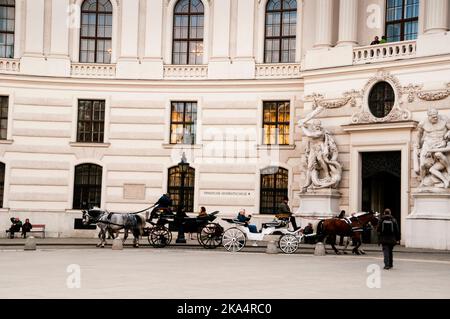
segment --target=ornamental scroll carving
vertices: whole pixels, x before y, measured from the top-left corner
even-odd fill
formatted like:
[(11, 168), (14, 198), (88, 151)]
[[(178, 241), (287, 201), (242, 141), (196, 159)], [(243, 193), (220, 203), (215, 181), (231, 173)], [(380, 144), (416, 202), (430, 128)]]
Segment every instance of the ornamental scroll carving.
[(409, 84), (408, 86), (404, 87), (404, 92), (408, 92), (408, 102), (411, 103), (415, 101), (416, 97), (416, 96), (420, 99), (422, 100), (431, 102), (436, 101), (443, 100), (449, 97), (450, 95), (450, 83), (447, 84), (447, 89), (441, 90), (435, 90), (423, 91), (421, 90), (423, 86), (424, 85), (417, 85)]
[(312, 109), (314, 110), (318, 108), (331, 109), (340, 108), (350, 104), (351, 107), (355, 107), (357, 104), (357, 98), (362, 96), (360, 91), (355, 90), (351, 90), (343, 93), (343, 98), (325, 100), (324, 96), (322, 94), (314, 93), (305, 97), (305, 101), (313, 101)]
[[(391, 122), (407, 121), (411, 119), (411, 112), (403, 107), (403, 97), (404, 93), (408, 93), (408, 101), (410, 98), (410, 91), (418, 89), (414, 87), (409, 87), (407, 90), (403, 87), (397, 78), (388, 72), (380, 71), (367, 82), (363, 89), (363, 102), (360, 109), (352, 115), (352, 124), (384, 123)], [(385, 117), (379, 118), (373, 115), (369, 108), (368, 97), (374, 85), (382, 81), (390, 84), (395, 92), (395, 101), (391, 111)]]

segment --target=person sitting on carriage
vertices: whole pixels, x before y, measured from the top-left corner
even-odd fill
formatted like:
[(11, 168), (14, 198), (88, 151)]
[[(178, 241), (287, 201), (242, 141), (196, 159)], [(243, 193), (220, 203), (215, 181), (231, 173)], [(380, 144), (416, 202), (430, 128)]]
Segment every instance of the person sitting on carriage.
[(206, 211), (206, 208), (202, 206), (200, 209), (200, 211), (197, 217), (199, 218), (203, 218), (208, 217), (208, 215)]
[(297, 231), (300, 227), (297, 226), (296, 220), (291, 211), (288, 204), (289, 200), (288, 196), (284, 196), (282, 203), (279, 204), (277, 218), (282, 219), (289, 219), (294, 229), (294, 231)]
[(156, 217), (158, 211), (162, 210), (165, 213), (170, 212), (170, 207), (172, 206), (172, 202), (173, 203), (169, 193), (165, 193), (167, 194), (163, 194), (155, 204), (155, 206), (152, 211), (150, 216), (150, 220), (151, 220)]
[[(196, 217), (197, 219), (198, 221), (198, 219), (203, 220), (208, 218), (208, 215), (206, 211), (206, 208), (202, 206), (201, 208), (200, 206), (200, 211)], [(195, 239), (194, 234), (195, 233), (190, 233), (190, 239), (193, 240)]]
[(240, 209), (240, 210), (236, 219), (240, 222), (243, 223), (245, 223), (245, 226), (248, 227), (251, 233), (258, 233), (258, 231), (256, 225), (247, 223), (250, 221), (251, 217), (251, 215), (246, 216), (245, 213), (245, 209)]

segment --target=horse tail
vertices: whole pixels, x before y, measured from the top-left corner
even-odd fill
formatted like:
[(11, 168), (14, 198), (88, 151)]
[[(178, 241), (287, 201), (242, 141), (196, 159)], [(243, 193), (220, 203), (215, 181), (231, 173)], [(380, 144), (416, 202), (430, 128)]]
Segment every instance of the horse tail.
[(321, 241), (323, 239), (324, 235), (324, 228), (323, 226), (324, 220), (322, 220), (318, 223), (317, 228), (316, 236), (318, 241)]

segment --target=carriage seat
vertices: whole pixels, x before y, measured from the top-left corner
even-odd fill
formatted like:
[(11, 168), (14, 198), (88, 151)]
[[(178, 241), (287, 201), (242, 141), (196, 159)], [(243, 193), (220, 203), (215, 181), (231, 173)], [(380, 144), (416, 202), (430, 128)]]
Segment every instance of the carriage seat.
[(246, 226), (247, 223), (243, 222), (238, 221), (240, 220), (229, 218), (222, 218), (222, 220), (232, 224), (240, 225), (242, 226)]
[(278, 229), (278, 228), (282, 228), (286, 227), (289, 223), (289, 221), (284, 219), (277, 219), (275, 220), (267, 223), (263, 223), (262, 226), (264, 228), (268, 228), (272, 227)]

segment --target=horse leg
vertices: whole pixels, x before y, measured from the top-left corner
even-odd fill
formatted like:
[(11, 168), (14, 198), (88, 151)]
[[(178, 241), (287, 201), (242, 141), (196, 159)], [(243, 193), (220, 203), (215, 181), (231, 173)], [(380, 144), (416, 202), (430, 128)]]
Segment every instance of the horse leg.
[(124, 229), (124, 235), (123, 240), (122, 241), (124, 245), (125, 243), (125, 242), (128, 237), (128, 229)]
[(133, 232), (134, 238), (134, 242), (133, 240), (134, 246), (135, 248), (139, 248), (139, 231), (134, 230), (136, 231)]
[(106, 229), (104, 229), (102, 233), (101, 242), (101, 246), (99, 247), (103, 248), (105, 247), (106, 241)]
[(338, 249), (337, 249), (335, 245), (336, 245), (336, 235), (333, 235), (329, 238), (331, 238), (331, 245), (336, 255), (340, 255), (340, 253)]
[(344, 254), (348, 254), (347, 251), (346, 251), (350, 242), (350, 241), (349, 237), (345, 237), (345, 242), (344, 246), (343, 251)]
[(361, 243), (360, 237), (359, 233), (356, 233), (353, 238), (355, 242), (355, 246), (352, 251), (353, 254), (360, 255), (359, 249), (358, 248), (360, 247)]
[(100, 228), (100, 233), (99, 231), (98, 237), (100, 241), (99, 242), (96, 246), (99, 247), (101, 247), (103, 242), (103, 238), (105, 233), (105, 229), (104, 228)]

